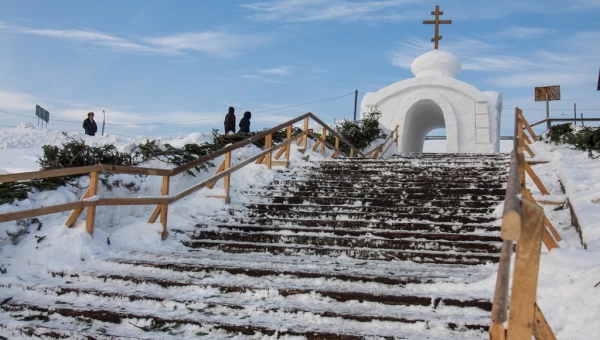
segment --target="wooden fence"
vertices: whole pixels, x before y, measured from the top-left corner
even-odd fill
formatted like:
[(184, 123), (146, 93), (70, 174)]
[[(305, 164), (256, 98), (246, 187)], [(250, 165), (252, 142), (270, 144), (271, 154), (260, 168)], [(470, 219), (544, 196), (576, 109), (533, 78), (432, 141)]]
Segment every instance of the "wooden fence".
[[(525, 185), (526, 172), (543, 194), (548, 195), (548, 191), (525, 160), (524, 152), (527, 151), (532, 158), (534, 154), (528, 145), (537, 140), (537, 137), (524, 117), (520, 109), (516, 107), (515, 114), (514, 146), (511, 153), (509, 174), (501, 230), (502, 246), (495, 290), (489, 335), (491, 340), (519, 340), (530, 339), (533, 335), (537, 340), (546, 339), (556, 339), (536, 301), (536, 295), (542, 242), (550, 250), (557, 248), (561, 238), (545, 215), (542, 207), (538, 205)], [(511, 294), (509, 291), (510, 283), (510, 266), (514, 241), (516, 244), (515, 267), (513, 273)], [(530, 133), (531, 140), (525, 133)], [(503, 326), (508, 320), (507, 327)]]
[[(332, 157), (336, 158), (341, 156), (350, 157), (358, 156), (367, 157), (342, 136), (332, 129), (310, 112), (296, 118), (210, 154), (172, 169), (161, 169), (140, 167), (109, 165), (101, 164), (89, 166), (0, 175), (0, 182), (12, 182), (75, 175), (90, 174), (90, 184), (80, 201), (15, 212), (0, 214), (0, 222), (4, 222), (50, 214), (68, 211), (72, 211), (65, 224), (71, 228), (86, 208), (86, 229), (91, 236), (94, 232), (96, 206), (157, 205), (149, 219), (149, 223), (155, 223), (159, 216), (163, 229), (161, 236), (164, 240), (168, 237), (167, 224), (167, 218), (169, 205), (205, 187), (212, 188), (220, 178), (224, 180), (225, 196), (219, 196), (229, 203), (230, 199), (230, 177), (232, 173), (251, 163), (264, 164), (269, 168), (273, 166), (289, 166), (291, 144), (295, 142), (303, 153), (306, 149), (309, 136), (316, 140), (313, 150), (321, 146), (321, 154), (325, 155), (326, 147), (334, 151)], [(130, 174), (162, 177), (161, 196), (155, 197), (121, 198), (108, 198), (98, 197), (98, 181), (100, 173), (115, 174)], [(170, 194), (170, 179), (191, 169), (215, 159), (224, 155), (224, 160), (213, 176), (178, 193)], [(231, 164), (231, 153), (242, 147), (263, 139), (265, 140), (264, 151), (235, 165)], [(284, 129), (287, 133), (286, 140), (278, 145), (272, 145), (272, 134)], [(316, 134), (309, 130), (310, 118), (323, 127), (321, 134)], [(303, 131), (292, 137), (292, 126), (297, 123), (303, 121)], [(347, 155), (339, 149), (340, 142), (348, 146), (351, 151)], [(335, 138), (335, 145), (330, 144), (326, 139), (328, 133)], [(282, 155), (286, 155), (284, 161), (279, 160)]]

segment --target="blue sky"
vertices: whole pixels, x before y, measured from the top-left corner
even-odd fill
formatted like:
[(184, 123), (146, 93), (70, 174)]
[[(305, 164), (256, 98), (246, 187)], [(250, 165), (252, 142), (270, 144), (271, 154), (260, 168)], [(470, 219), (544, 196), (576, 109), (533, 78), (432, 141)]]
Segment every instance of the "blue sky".
[(600, 0), (542, 1), (393, 0), (353, 1), (348, 0), (202, 1), (137, 0), (69, 1), (1, 0), (0, 8), (0, 99), (0, 126), (15, 126), (22, 121), (36, 121), (13, 114), (33, 116), (36, 103), (52, 112), (49, 128), (79, 130), (86, 113), (106, 111), (107, 123), (128, 125), (107, 125), (107, 131), (128, 135), (184, 135), (195, 131), (210, 132), (214, 127), (223, 130), (223, 117), (229, 106), (234, 106), (239, 118), (246, 109), (253, 112), (252, 131), (270, 127), (309, 111), (328, 122), (353, 117), (354, 89), (359, 91), (359, 105), (363, 94), (411, 77), (410, 64), (415, 57), (432, 49), (433, 25), (422, 25), (437, 3), (454, 24), (442, 26), (440, 48), (455, 53), (463, 61), (463, 70), (456, 78), (470, 83), (483, 91), (500, 91), (504, 96), (502, 135), (511, 135), (511, 120), (515, 105), (523, 108), (529, 121), (543, 120), (545, 104), (532, 101), (534, 86), (561, 85), (562, 101), (551, 103), (552, 117), (573, 117), (573, 102), (577, 102), (578, 112), (588, 117), (600, 117), (600, 92), (595, 91), (600, 61)]

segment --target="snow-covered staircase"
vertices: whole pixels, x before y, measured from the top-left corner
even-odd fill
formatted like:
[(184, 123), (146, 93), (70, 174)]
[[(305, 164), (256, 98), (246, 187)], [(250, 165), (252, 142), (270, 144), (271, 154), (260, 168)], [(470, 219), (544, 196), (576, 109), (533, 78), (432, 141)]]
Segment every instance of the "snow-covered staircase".
[(181, 251), (172, 253), (148, 252), (123, 252), (120, 256), (95, 262), (88, 271), (74, 272), (66, 269), (40, 275), (39, 282), (25, 281), (1, 288), (0, 335), (60, 338), (193, 338), (203, 336), (210, 339), (239, 338), (376, 339), (438, 339), (487, 338), (496, 268), (501, 245), (497, 216), (492, 214), (504, 197), (508, 163), (507, 155), (409, 154), (385, 160), (332, 160), (285, 172), (267, 188), (254, 188), (245, 193), (248, 203), (231, 205), (227, 218), (220, 213), (206, 218), (193, 232), (171, 229), (184, 237)]

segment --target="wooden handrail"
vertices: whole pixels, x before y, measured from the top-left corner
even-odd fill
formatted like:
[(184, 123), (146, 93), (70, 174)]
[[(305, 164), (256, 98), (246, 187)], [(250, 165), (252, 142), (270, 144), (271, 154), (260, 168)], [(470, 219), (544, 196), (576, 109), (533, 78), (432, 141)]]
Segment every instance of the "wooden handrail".
[[(490, 340), (522, 339), (530, 339), (533, 334), (552, 334), (552, 330), (545, 320), (535, 301), (540, 255), (540, 246), (545, 233), (548, 233), (544, 225), (545, 216), (542, 208), (532, 200), (525, 186), (525, 175), (527, 163), (523, 154), (525, 135), (523, 125), (527, 128), (528, 124), (523, 115), (521, 109), (515, 108), (514, 143), (510, 158), (510, 166), (502, 221), (501, 236), (503, 240), (492, 307), (490, 332)], [(517, 254), (515, 265), (510, 306), (509, 300), (511, 256), (514, 241), (517, 241)], [(508, 328), (503, 326), (508, 320)]]
[[(367, 152), (366, 152), (364, 157), (370, 156), (371, 155), (377, 151), (379, 149), (381, 149), (382, 145), (384, 145), (392, 138), (395, 133), (396, 135), (399, 128), (399, 125), (397, 125), (395, 129), (392, 131), (390, 133), (386, 139), (380, 144), (374, 148)], [(389, 145), (381, 154), (382, 157), (384, 152), (388, 149), (389, 149)]]
[(306, 114), (281, 124), (275, 127), (250, 137), (244, 140), (225, 147), (208, 155), (203, 156), (195, 160), (175, 168), (172, 171), (172, 176), (180, 174), (195, 167), (203, 164), (234, 150), (258, 141), (275, 132), (277, 132), (285, 128), (289, 125), (296, 123), (312, 115), (311, 113), (306, 113)]
[(308, 113), (310, 117), (311, 118), (324, 127), (330, 133), (335, 137), (339, 138), (340, 140), (349, 146), (351, 150), (354, 150), (354, 152), (361, 156), (365, 156), (362, 152), (352, 145), (352, 143), (350, 142), (334, 130), (332, 129), (326, 124), (318, 118), (311, 113)]
[[(66, 223), (69, 227), (73, 225), (83, 209), (88, 208), (88, 217), (95, 214), (94, 209), (98, 206), (135, 205), (158, 205), (149, 220), (155, 221), (159, 213), (164, 227), (163, 238), (167, 236), (166, 227), (166, 218), (167, 206), (194, 192), (227, 176), (239, 169), (282, 148), (286, 151), (286, 157), (289, 161), (289, 149), (291, 144), (301, 138), (304, 142), (309, 134), (319, 142), (335, 151), (334, 154), (343, 154), (339, 149), (326, 142), (322, 135), (315, 135), (307, 130), (291, 138), (291, 128), (293, 124), (304, 120), (304, 127), (308, 126), (308, 119), (312, 118), (324, 127), (324, 134), (327, 130), (336, 137), (336, 144), (340, 141), (347, 144), (350, 148), (350, 155), (356, 153), (363, 155), (360, 151), (344, 138), (311, 113), (307, 113), (298, 117), (239, 142), (170, 170), (163, 169), (100, 164), (89, 166), (60, 169), (45, 170), (23, 173), (0, 175), (0, 182), (7, 182), (78, 175), (90, 173), (97, 178), (99, 173), (110, 173), (163, 176), (163, 187), (161, 191), (162, 196), (154, 197), (122, 198), (91, 198), (95, 193), (91, 194), (87, 191), (80, 201), (76, 202), (8, 213), (0, 214), (0, 222), (2, 222), (73, 210), (73, 212)], [(284, 142), (266, 149), (262, 152), (183, 191), (174, 195), (169, 195), (169, 178), (177, 175), (223, 155), (229, 155), (234, 150), (268, 137), (282, 129), (286, 129), (287, 138)], [(93, 233), (93, 216), (90, 222), (86, 223), (88, 232)]]

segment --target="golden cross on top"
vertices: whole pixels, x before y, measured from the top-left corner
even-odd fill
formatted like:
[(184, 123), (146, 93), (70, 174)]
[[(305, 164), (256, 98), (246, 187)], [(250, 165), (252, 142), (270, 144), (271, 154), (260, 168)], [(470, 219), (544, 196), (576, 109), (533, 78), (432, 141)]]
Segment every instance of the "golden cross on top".
[(434, 49), (438, 49), (438, 43), (442, 38), (443, 37), (439, 35), (439, 25), (442, 24), (451, 24), (453, 20), (440, 20), (440, 15), (444, 15), (444, 12), (439, 10), (439, 5), (436, 5), (436, 10), (431, 12), (431, 15), (435, 15), (435, 20), (425, 20), (424, 19), (423, 24), (434, 24), (435, 26), (435, 37), (430, 40), (435, 43), (434, 44)]

